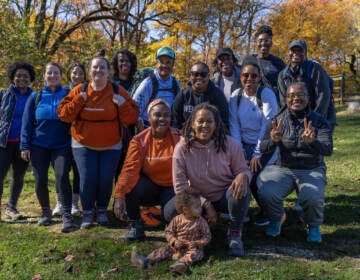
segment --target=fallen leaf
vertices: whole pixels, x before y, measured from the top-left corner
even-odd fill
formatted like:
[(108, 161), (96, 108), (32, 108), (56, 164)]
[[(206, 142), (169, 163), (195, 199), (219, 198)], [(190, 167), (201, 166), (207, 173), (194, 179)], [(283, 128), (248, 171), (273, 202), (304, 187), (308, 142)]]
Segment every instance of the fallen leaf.
[(64, 260), (69, 262), (73, 260), (74, 256), (72, 255), (68, 255), (64, 258), (66, 259)]
[(108, 275), (110, 273), (118, 273), (119, 271), (119, 269), (117, 268), (113, 268), (107, 271)]
[(67, 266), (66, 272), (69, 273), (73, 273), (73, 266), (72, 265), (68, 267)]
[(41, 280), (42, 278), (43, 277), (39, 274), (35, 275), (32, 277), (32, 280)]

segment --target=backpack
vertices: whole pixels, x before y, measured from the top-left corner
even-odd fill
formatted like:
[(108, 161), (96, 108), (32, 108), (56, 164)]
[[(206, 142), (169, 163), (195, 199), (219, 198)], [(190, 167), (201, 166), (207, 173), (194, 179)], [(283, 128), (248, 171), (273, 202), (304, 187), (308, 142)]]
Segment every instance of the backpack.
[[(335, 124), (336, 126), (336, 112), (334, 98), (332, 94), (334, 89), (334, 82), (332, 78), (327, 74), (325, 70), (324, 71), (328, 80), (330, 92), (330, 100), (327, 112), (327, 116), (326, 118), (327, 120), (331, 126), (331, 127), (333, 131)], [(307, 60), (306, 63), (306, 74), (305, 72), (306, 85), (311, 84), (311, 75), (313, 68), (315, 62), (311, 60)]]
[[(263, 104), (261, 98), (261, 94), (263, 90), (265, 87), (263, 85), (259, 85), (259, 86), (256, 92), (256, 102), (259, 108), (262, 110)], [(242, 91), (244, 90), (240, 89), (237, 98), (237, 108), (239, 107), (242, 97)]]
[(148, 103), (152, 102), (159, 91), (168, 91), (172, 92), (175, 97), (180, 91), (180, 89), (175, 78), (173, 78), (172, 82), (172, 86), (171, 88), (167, 88), (159, 89), (159, 84), (157, 79), (154, 73), (154, 69), (152, 68), (144, 68), (139, 70), (135, 73), (132, 85), (129, 91), (129, 95), (132, 97), (135, 93), (137, 89), (142, 82), (145, 78), (150, 77), (152, 82), (152, 93)]

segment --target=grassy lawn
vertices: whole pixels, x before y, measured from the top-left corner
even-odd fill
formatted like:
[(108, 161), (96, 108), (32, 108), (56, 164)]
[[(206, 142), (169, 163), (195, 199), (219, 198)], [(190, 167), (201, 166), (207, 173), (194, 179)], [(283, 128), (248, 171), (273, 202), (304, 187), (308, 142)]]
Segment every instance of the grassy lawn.
[[(212, 230), (213, 240), (206, 249), (204, 261), (193, 266), (185, 279), (341, 279), (359, 279), (360, 271), (360, 136), (360, 112), (348, 115), (341, 106), (338, 115), (338, 123), (334, 136), (334, 154), (326, 160), (328, 168), (328, 183), (326, 191), (325, 222), (322, 227), (323, 241), (320, 245), (310, 245), (305, 242), (305, 232), (296, 215), (291, 209), (295, 201), (295, 195), (290, 196), (285, 203), (289, 217), (283, 227), (283, 232), (281, 236), (273, 240), (265, 238), (264, 229), (250, 224), (246, 226), (244, 234), (246, 257), (241, 259), (228, 259), (226, 255), (225, 233), (226, 225), (222, 222)], [(36, 224), (40, 214), (40, 209), (34, 193), (34, 183), (32, 175), (29, 169), (24, 189), (19, 202), (19, 211), (26, 216), (26, 219), (13, 223), (3, 220), (0, 224), (0, 279), (65, 279), (172, 279), (167, 267), (173, 262), (166, 261), (145, 271), (132, 267), (129, 262), (129, 254), (133, 245), (126, 244), (122, 241), (122, 237), (127, 227), (112, 218), (113, 226), (109, 228), (95, 227), (89, 230), (81, 230), (68, 234), (60, 234), (61, 220), (56, 218), (52, 226), (40, 227)], [(147, 232), (148, 238), (145, 242), (134, 244), (140, 253), (145, 254), (165, 244), (161, 230)], [(3, 204), (8, 200), (8, 181), (6, 181), (3, 199)], [(249, 216), (255, 215), (258, 209), (252, 202)], [(54, 204), (55, 189), (51, 187), (52, 206)], [(76, 221), (80, 224), (80, 218)]]

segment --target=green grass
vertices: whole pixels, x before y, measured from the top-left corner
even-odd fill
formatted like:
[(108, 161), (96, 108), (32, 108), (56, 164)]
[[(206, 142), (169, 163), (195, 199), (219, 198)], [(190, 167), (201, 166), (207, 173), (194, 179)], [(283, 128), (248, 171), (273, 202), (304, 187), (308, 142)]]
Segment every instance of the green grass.
[[(226, 255), (225, 233), (226, 225), (221, 223), (212, 229), (213, 239), (210, 245), (206, 248), (204, 261), (192, 266), (185, 279), (329, 279), (359, 279), (360, 267), (360, 169), (360, 113), (349, 115), (344, 112), (343, 108), (339, 108), (338, 123), (334, 136), (334, 154), (326, 160), (328, 167), (328, 183), (326, 191), (325, 222), (322, 227), (323, 241), (320, 245), (311, 245), (305, 242), (305, 230), (299, 223), (295, 213), (289, 209), (295, 203), (295, 194), (291, 195), (285, 202), (288, 213), (288, 218), (283, 227), (283, 232), (281, 236), (273, 240), (265, 238), (263, 229), (250, 224), (244, 230), (244, 239), (247, 256), (242, 259), (228, 259)], [(41, 275), (42, 279), (172, 279), (167, 267), (173, 262), (166, 261), (145, 271), (132, 267), (129, 262), (129, 253), (133, 245), (125, 244), (121, 238), (127, 227), (113, 219), (114, 226), (110, 228), (97, 227), (84, 231), (78, 231), (68, 234), (60, 233), (61, 219), (55, 219), (55, 223), (49, 227), (40, 227), (36, 225), (40, 212), (34, 192), (32, 175), (29, 169), (22, 195), (19, 202), (19, 209), (28, 219), (15, 223), (2, 221), (0, 225), (0, 279), (31, 279), (36, 275)], [(137, 250), (144, 255), (165, 244), (161, 231), (146, 232), (149, 237), (147, 241), (135, 244)], [(8, 178), (5, 183), (3, 203), (5, 203), (8, 196)], [(254, 215), (258, 210), (252, 201), (250, 215)], [(51, 196), (53, 205), (55, 189), (51, 186)], [(53, 177), (49, 185), (53, 186)]]

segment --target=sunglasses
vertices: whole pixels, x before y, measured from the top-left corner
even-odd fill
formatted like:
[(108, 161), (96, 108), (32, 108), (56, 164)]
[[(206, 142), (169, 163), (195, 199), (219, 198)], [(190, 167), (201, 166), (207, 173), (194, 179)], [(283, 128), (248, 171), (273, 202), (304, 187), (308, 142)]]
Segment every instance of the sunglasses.
[(204, 78), (207, 77), (209, 72), (195, 72), (193, 71), (189, 73), (192, 75), (190, 76), (195, 77), (200, 77)]
[(254, 73), (242, 73), (241, 76), (245, 78), (249, 78), (250, 77), (252, 79), (256, 79), (258, 76), (258, 74)]
[(287, 94), (287, 98), (293, 99), (293, 98), (297, 97), (301, 98), (305, 98), (306, 95), (307, 97), (307, 93), (303, 92), (295, 92), (293, 93), (289, 93)]

